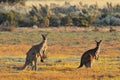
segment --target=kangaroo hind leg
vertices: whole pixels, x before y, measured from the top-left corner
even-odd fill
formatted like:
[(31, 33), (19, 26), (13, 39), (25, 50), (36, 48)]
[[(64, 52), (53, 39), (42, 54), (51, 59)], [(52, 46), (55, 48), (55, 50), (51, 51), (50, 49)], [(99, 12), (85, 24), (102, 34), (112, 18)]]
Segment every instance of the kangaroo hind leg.
[(85, 64), (86, 69), (87, 68), (91, 68), (91, 62), (90, 61), (86, 63)]
[(32, 62), (32, 70), (37, 70), (37, 65), (36, 67), (37, 63), (37, 59), (34, 59)]

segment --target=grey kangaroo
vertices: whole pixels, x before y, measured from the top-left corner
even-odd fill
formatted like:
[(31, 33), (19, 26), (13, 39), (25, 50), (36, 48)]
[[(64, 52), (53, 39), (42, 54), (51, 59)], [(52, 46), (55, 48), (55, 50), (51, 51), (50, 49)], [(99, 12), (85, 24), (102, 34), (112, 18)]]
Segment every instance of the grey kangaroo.
[(81, 68), (84, 64), (86, 68), (90, 68), (92, 64), (93, 59), (94, 59), (98, 60), (100, 51), (100, 47), (102, 40), (99, 41), (99, 42), (95, 40), (96, 44), (96, 47), (93, 49), (91, 49), (87, 51), (82, 55), (81, 60), (80, 66), (77, 68)]
[(46, 57), (47, 41), (47, 34), (45, 35), (41, 34), (43, 35), (41, 35), (43, 39), (39, 44), (35, 45), (32, 46), (26, 54), (27, 56), (26, 57), (26, 61), (23, 67), (23, 69), (27, 68), (25, 67), (29, 65), (32, 66), (32, 71), (33, 69), (36, 70), (37, 69), (37, 65), (36, 67), (37, 62), (37, 58), (40, 57), (41, 62), (44, 62), (44, 60)]

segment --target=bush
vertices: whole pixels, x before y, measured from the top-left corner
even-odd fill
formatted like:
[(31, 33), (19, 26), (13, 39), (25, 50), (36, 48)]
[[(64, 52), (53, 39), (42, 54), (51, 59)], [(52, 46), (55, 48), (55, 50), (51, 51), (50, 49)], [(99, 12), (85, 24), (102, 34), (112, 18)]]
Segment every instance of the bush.
[(1, 24), (7, 20), (7, 13), (1, 12), (0, 15), (0, 24)]
[(100, 19), (102, 20), (97, 20), (96, 23), (100, 25), (107, 26), (107, 25), (116, 26), (120, 26), (120, 18), (110, 15), (105, 16), (107, 17)]
[(111, 19), (111, 25), (114, 26), (120, 26), (120, 18), (112, 16)]
[(8, 20), (10, 24), (14, 24), (15, 26), (16, 22), (15, 17), (16, 17), (14, 12), (12, 11), (8, 13), (7, 16), (7, 20)]
[(65, 16), (67, 17), (63, 17), (61, 21), (61, 25), (66, 26), (71, 26), (72, 24), (72, 20), (70, 16)]
[(40, 22), (40, 27), (49, 27), (49, 25), (50, 23), (48, 18), (46, 17), (45, 17), (41, 19)]
[(88, 27), (89, 27), (89, 22), (86, 20), (82, 20), (80, 21), (81, 25), (79, 26)]
[(50, 26), (51, 26), (55, 27), (60, 26), (61, 22), (60, 18), (55, 16), (51, 16), (49, 20), (50, 20)]
[(73, 24), (74, 26), (85, 27), (89, 27), (89, 23), (86, 19), (82, 18), (73, 18)]

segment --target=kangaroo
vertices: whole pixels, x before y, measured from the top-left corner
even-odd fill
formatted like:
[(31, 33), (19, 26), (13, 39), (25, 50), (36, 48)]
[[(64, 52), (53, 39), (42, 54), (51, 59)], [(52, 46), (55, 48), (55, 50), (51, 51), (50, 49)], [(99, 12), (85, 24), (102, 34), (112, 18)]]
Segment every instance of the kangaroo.
[(93, 49), (91, 49), (87, 51), (82, 55), (81, 60), (80, 66), (77, 68), (81, 68), (84, 64), (86, 68), (90, 68), (92, 64), (93, 59), (94, 59), (98, 60), (100, 51), (100, 45), (102, 41), (101, 39), (99, 42), (95, 40), (96, 44), (96, 47)]
[(113, 27), (110, 27), (109, 33), (110, 32), (115, 32), (117, 30), (113, 29)]
[(23, 67), (24, 70), (28, 64), (29, 65), (32, 66), (32, 70), (35, 69), (36, 71), (37, 67), (36, 65), (37, 63), (37, 58), (40, 57), (41, 59), (40, 58), (41, 62), (44, 62), (44, 59), (47, 58), (46, 56), (47, 42), (47, 35), (43, 35), (42, 33), (42, 36), (43, 40), (38, 44), (37, 45), (33, 45), (26, 54), (27, 56), (26, 57), (26, 61)]

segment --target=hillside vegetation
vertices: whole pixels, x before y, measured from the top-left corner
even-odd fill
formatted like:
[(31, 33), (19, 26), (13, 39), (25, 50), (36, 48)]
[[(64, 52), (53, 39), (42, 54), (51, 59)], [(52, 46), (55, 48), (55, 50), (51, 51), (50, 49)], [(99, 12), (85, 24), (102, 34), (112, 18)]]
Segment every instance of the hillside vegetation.
[[(117, 4), (115, 4), (113, 3), (118, 1), (111, 1), (113, 2), (107, 1), (109, 2), (103, 2), (106, 4), (102, 7), (99, 7), (99, 2), (97, 2), (94, 4), (88, 5), (90, 4), (85, 4), (84, 1), (79, 1), (78, 4), (71, 3), (71, 1), (65, 1), (64, 4), (60, 5), (56, 3), (51, 3), (49, 6), (48, 4), (44, 5), (41, 3), (38, 4), (40, 5), (35, 4), (31, 5), (32, 6), (28, 8), (28, 7), (18, 4), (14, 5), (16, 6), (7, 5), (7, 3), (5, 7), (2, 6), (6, 4), (5, 3), (1, 3), (0, 6), (0, 17), (1, 15), (0, 21), (1, 27), (4, 27), (8, 25), (18, 27), (32, 27), (36, 28), (41, 27), (51, 27), (68, 26), (72, 26), (72, 27), (76, 26), (80, 27), (101, 26), (120, 26), (120, 7), (119, 3)], [(41, 0), (40, 2), (42, 2)]]

